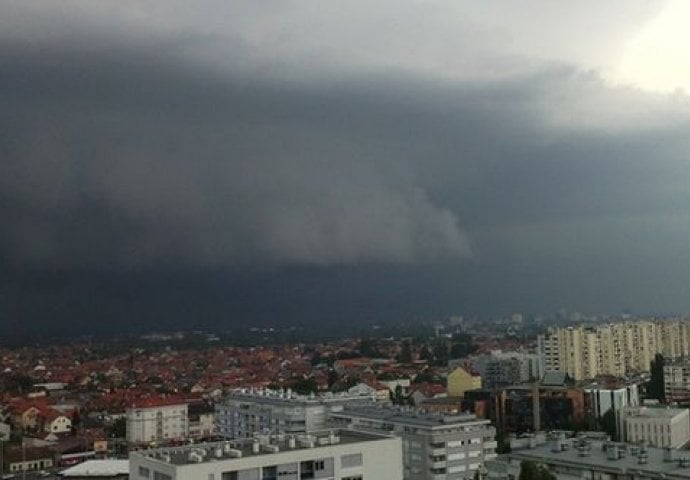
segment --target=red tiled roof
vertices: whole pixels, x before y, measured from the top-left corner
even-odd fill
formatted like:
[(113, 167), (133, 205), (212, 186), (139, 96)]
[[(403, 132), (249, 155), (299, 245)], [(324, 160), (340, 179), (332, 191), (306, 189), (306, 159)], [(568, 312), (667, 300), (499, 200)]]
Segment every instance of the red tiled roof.
[(168, 397), (146, 397), (137, 399), (131, 402), (130, 405), (131, 408), (152, 408), (166, 406), (187, 404), (188, 402), (184, 399), (180, 397), (174, 396)]

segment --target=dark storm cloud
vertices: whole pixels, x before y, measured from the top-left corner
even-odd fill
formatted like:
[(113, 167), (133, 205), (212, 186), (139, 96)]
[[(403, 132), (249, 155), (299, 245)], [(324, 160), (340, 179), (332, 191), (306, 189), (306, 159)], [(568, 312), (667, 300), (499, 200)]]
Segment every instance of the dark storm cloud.
[(375, 131), (376, 124), (387, 124), (404, 111), (394, 108), (376, 115), (376, 99), (357, 98), (349, 92), (311, 91), (268, 84), (248, 85), (231, 77), (205, 80), (189, 70), (164, 61), (150, 67), (147, 57), (132, 52), (108, 51), (89, 56), (49, 49), (2, 52), (6, 60), (4, 102), (10, 106), (3, 116), (6, 174), (0, 182), (6, 200), (5, 220), (12, 225), (5, 237), (5, 248), (13, 259), (81, 266), (144, 264), (168, 258), (210, 265), (244, 262), (297, 262), (323, 264), (380, 261), (407, 262), (444, 256), (465, 256), (470, 250), (453, 214), (433, 204), (424, 191), (409, 178), (394, 172), (401, 150), (388, 151), (392, 133)]
[[(333, 317), (387, 315), (452, 312), (464, 308), (483, 310), (634, 306), (640, 308), (688, 308), (675, 285), (690, 273), (688, 238), (690, 109), (685, 95), (659, 95), (606, 84), (597, 73), (566, 64), (485, 53), (488, 70), (501, 61), (510, 75), (436, 75), (437, 58), (410, 66), (387, 63), (376, 69), (377, 55), (362, 68), (341, 65), (309, 42), (304, 49), (315, 57), (282, 50), (274, 37), (268, 49), (239, 35), (222, 36), (197, 30), (155, 29), (150, 34), (78, 9), (79, 15), (56, 15), (55, 22), (13, 2), (14, 23), (0, 35), (0, 218), (1, 312), (14, 317), (87, 316), (102, 311), (118, 321), (130, 315), (127, 305), (140, 295), (161, 308), (138, 305), (145, 316), (186, 315), (217, 319), (223, 315), (267, 319), (276, 311), (297, 317)], [(247, 270), (277, 266), (290, 268), (264, 277)], [(35, 273), (14, 278), (11, 273), (27, 269)], [(650, 289), (650, 278), (659, 278), (663, 285)], [(275, 47), (285, 58), (266, 57)], [(473, 49), (459, 41), (463, 55)], [(466, 65), (484, 64), (474, 56)]]
[[(128, 267), (169, 261), (213, 266), (243, 263), (347, 264), (361, 262), (408, 262), (467, 256), (470, 250), (462, 225), (560, 221), (583, 216), (613, 215), (679, 207), (688, 197), (680, 182), (674, 190), (668, 184), (687, 172), (682, 153), (687, 141), (679, 128), (641, 134), (633, 127), (605, 133), (583, 131), (578, 119), (560, 125), (558, 105), (544, 105), (543, 97), (566, 95), (561, 108), (571, 107), (594, 89), (607, 90), (597, 79), (565, 67), (548, 68), (525, 78), (496, 82), (459, 84), (383, 74), (335, 85), (281, 83), (272, 78), (247, 82), (241, 74), (206, 75), (175, 56), (113, 47), (89, 51), (70, 45), (57, 47), (4, 46), (3, 101), (8, 106), (3, 115), (5, 173), (1, 182), (4, 201), (4, 250), (11, 261), (54, 264), (69, 267)], [(610, 91), (613, 98), (599, 108), (614, 109), (635, 95)]]

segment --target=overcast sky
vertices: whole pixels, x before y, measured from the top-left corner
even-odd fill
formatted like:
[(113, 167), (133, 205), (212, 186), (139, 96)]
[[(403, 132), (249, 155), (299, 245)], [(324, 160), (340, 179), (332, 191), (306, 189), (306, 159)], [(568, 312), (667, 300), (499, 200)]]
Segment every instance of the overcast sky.
[(351, 321), (365, 323), (456, 314), (547, 313), (559, 308), (592, 312), (690, 312), (690, 83), (690, 6), (684, 0), (575, 1), (350, 0), (146, 1), (0, 1), (0, 321), (6, 328), (113, 329)]

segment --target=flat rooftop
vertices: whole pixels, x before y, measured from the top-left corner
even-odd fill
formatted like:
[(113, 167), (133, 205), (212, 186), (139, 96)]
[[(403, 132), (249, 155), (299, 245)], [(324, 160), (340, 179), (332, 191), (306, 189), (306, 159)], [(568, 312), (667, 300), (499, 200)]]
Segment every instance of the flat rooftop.
[(646, 406), (642, 407), (630, 407), (625, 410), (626, 417), (641, 418), (673, 418), (681, 414), (685, 414), (688, 410), (684, 408), (671, 408), (663, 406)]
[(345, 402), (358, 400), (365, 401), (373, 401), (373, 396), (366, 394), (349, 394), (345, 393), (337, 394), (311, 395), (299, 395), (293, 392), (285, 391), (285, 392), (269, 390), (260, 390), (256, 391), (234, 391), (225, 399), (231, 401), (244, 401), (251, 403), (274, 405), (316, 405), (332, 403)]
[(102, 460), (89, 460), (66, 469), (59, 473), (64, 477), (85, 477), (89, 478), (98, 477), (116, 477), (129, 475), (129, 460), (113, 459), (106, 459)]
[(373, 407), (346, 407), (343, 411), (332, 413), (332, 417), (354, 417), (385, 421), (393, 423), (433, 428), (434, 427), (446, 427), (454, 425), (469, 424), (489, 424), (490, 420), (480, 419), (473, 414), (467, 413), (452, 415), (433, 413), (426, 413), (415, 410), (402, 410), (391, 408)]
[(259, 435), (252, 439), (244, 439), (153, 449), (131, 452), (130, 455), (140, 455), (157, 461), (180, 466), (208, 462), (238, 460), (242, 458), (270, 455), (282, 452), (315, 449), (336, 445), (343, 445), (390, 439), (393, 436), (341, 429), (304, 434), (290, 435)]
[[(566, 466), (575, 466), (583, 468), (597, 467), (597, 471), (606, 471), (619, 474), (647, 475), (651, 478), (660, 478), (661, 472), (668, 478), (690, 479), (690, 451), (678, 450), (671, 450), (672, 461), (664, 461), (665, 455), (664, 449), (653, 447), (645, 447), (646, 463), (640, 463), (640, 446), (610, 442), (589, 441), (588, 455), (584, 456), (572, 443), (572, 439), (566, 440), (569, 445), (568, 449), (557, 452), (552, 451), (553, 445), (551, 441), (534, 447), (514, 450), (510, 453), (500, 457), (521, 460), (529, 459), (546, 463), (553, 463)], [(620, 449), (625, 448), (625, 455), (621, 458), (609, 459), (608, 452), (611, 444)], [(607, 452), (603, 449), (607, 443)], [(683, 465), (682, 459), (686, 459)]]

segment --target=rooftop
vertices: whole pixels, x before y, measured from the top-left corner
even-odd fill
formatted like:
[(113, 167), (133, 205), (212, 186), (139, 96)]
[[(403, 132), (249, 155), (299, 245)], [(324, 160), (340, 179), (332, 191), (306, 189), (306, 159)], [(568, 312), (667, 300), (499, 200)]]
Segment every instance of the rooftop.
[(372, 441), (376, 441), (394, 438), (386, 435), (369, 433), (350, 430), (331, 430), (325, 431), (294, 435), (258, 435), (251, 439), (241, 439), (229, 441), (214, 442), (176, 447), (160, 448), (134, 452), (129, 455), (140, 455), (156, 461), (180, 466), (192, 464), (225, 460), (231, 461), (235, 459), (273, 454), (286, 451), (294, 451), (316, 449), (333, 445), (344, 445)]
[(64, 470), (59, 474), (64, 477), (115, 477), (129, 474), (129, 460), (110, 459), (104, 460), (89, 460)]
[(312, 404), (335, 403), (343, 401), (353, 400), (372, 401), (372, 395), (368, 394), (350, 394), (345, 392), (339, 393), (328, 393), (321, 395), (300, 395), (290, 390), (252, 389), (243, 389), (232, 392), (228, 398), (230, 400), (242, 400), (255, 403), (274, 404), (294, 404), (298, 403), (307, 404)]
[(655, 406), (645, 406), (641, 407), (629, 407), (625, 409), (625, 414), (626, 418), (630, 417), (643, 418), (673, 418), (679, 415), (687, 414), (685, 413), (689, 410), (685, 408), (674, 408), (663, 406), (653, 407)]
[(346, 408), (345, 411), (332, 413), (334, 417), (342, 416), (347, 417), (353, 416), (361, 418), (380, 420), (384, 420), (389, 423), (394, 423), (432, 428), (437, 427), (447, 427), (451, 425), (464, 424), (490, 424), (489, 420), (481, 419), (477, 418), (474, 414), (466, 413), (454, 415), (448, 415), (433, 413), (427, 413), (412, 409), (406, 410), (398, 408), (382, 407), (370, 406), (372, 407), (362, 407)]
[(675, 478), (690, 479), (690, 452), (610, 442), (593, 441), (578, 443), (577, 439), (564, 440), (566, 447), (555, 449), (555, 440), (529, 448), (514, 450), (509, 454), (498, 458), (510, 458), (520, 461), (526, 459), (567, 466), (586, 468), (595, 468), (599, 471), (645, 475), (651, 478), (663, 478), (658, 474), (663, 473), (670, 479)]

